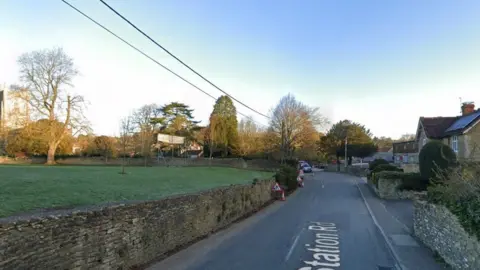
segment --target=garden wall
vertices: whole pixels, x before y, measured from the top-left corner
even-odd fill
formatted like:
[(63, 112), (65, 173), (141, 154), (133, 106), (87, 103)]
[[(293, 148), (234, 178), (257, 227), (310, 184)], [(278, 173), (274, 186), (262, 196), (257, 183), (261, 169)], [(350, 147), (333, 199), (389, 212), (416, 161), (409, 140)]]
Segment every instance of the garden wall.
[(271, 188), (274, 180), (263, 180), (251, 185), (234, 185), (193, 194), (171, 197), (156, 201), (136, 202), (99, 207), (92, 209), (60, 210), (34, 216), (12, 217), (0, 219), (0, 269), (128, 269), (135, 266), (140, 266), (159, 258), (174, 250), (225, 226), (245, 215), (256, 211), (271, 200)]
[(444, 206), (431, 204), (423, 201), (414, 201), (415, 208), (414, 217), (414, 232), (417, 237), (430, 248), (435, 251), (451, 266), (455, 269), (480, 269), (480, 243), (476, 237), (467, 233), (459, 222), (456, 216), (454, 215)]
[(377, 196), (383, 199), (413, 199), (421, 197), (427, 193), (422, 192), (407, 190), (401, 190), (397, 189), (402, 185), (402, 179), (384, 179), (386, 178), (378, 178), (376, 185), (371, 179), (367, 181), (370, 184)]

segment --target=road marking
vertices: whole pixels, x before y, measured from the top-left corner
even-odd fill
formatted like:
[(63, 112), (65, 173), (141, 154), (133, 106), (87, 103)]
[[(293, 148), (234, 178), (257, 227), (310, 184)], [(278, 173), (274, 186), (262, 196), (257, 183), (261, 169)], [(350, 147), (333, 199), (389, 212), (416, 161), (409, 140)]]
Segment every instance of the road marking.
[[(391, 242), (387, 236), (383, 229), (379, 224), (364, 195), (356, 179), (353, 179), (354, 182), (358, 189), (371, 218), (375, 225), (376, 226), (383, 237), (390, 251), (395, 262), (395, 269), (399, 270), (403, 270), (404, 268), (402, 264), (399, 256), (395, 250), (392, 243)], [(309, 269), (304, 269), (307, 270)]]
[(314, 225), (308, 225), (308, 230), (315, 232), (315, 244), (305, 244), (306, 249), (311, 252), (313, 252), (313, 261), (303, 261), (304, 264), (309, 266), (303, 266), (297, 270), (313, 270), (312, 266), (315, 267), (315, 270), (334, 270), (340, 267), (340, 253), (339, 246), (340, 242), (335, 223), (319, 222), (310, 222)]
[(304, 230), (306, 228), (302, 228), (302, 229), (299, 233), (295, 238), (285, 258), (285, 262), (288, 261), (295, 247), (296, 246), (301, 234)]

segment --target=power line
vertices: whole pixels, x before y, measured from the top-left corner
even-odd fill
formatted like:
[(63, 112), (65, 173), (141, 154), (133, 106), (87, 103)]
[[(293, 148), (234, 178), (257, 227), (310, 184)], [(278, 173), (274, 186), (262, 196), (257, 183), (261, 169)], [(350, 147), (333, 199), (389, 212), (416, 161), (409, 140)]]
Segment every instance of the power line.
[(177, 77), (190, 85), (208, 96), (215, 100), (217, 99), (212, 95), (205, 91), (200, 88), (184, 78), (173, 71), (145, 53), (141, 50), (130, 43), (107, 28), (101, 24), (96, 21), (92, 18), (81, 11), (71, 4), (64, 0), (60, 0), (76, 11), (94, 23), (98, 26), (102, 28), (129, 46), (149, 59), (155, 63), (171, 73)]
[(140, 29), (134, 24), (117, 11), (103, 0), (100, 0), (101, 4), (102, 3), (118, 16), (121, 18), (151, 41), (167, 53), (178, 61), (183, 65), (214, 87), (235, 101), (254, 112), (269, 119), (270, 119), (270, 117), (262, 113), (261, 113), (245, 104), (232, 96), (207, 79), (188, 65), (181, 60), (165, 48)]
[[(73, 9), (80, 14), (115, 37), (147, 58), (166, 70), (191, 86), (200, 91), (214, 100), (218, 100), (215, 97), (202, 89), (181, 76), (162, 64), (144, 52), (113, 32), (80, 10), (65, 0), (60, 0), (63, 2), (71, 8)], [(237, 113), (243, 116), (248, 118), (249, 116), (246, 115), (237, 111)], [(264, 124), (257, 122), (259, 124), (265, 126)]]

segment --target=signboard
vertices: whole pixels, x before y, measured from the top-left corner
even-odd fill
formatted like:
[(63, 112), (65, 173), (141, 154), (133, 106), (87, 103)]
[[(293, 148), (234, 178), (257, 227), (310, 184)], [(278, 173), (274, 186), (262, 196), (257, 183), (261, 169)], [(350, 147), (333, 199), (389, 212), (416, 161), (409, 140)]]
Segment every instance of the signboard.
[(158, 134), (157, 137), (157, 141), (160, 142), (171, 144), (184, 144), (185, 138), (180, 136), (176, 136), (165, 134)]

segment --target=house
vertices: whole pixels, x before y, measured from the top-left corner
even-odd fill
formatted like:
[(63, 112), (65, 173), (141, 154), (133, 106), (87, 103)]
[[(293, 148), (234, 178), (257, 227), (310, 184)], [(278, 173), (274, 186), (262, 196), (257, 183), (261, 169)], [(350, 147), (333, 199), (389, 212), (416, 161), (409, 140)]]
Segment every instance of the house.
[(480, 122), (480, 109), (475, 110), (475, 104), (472, 102), (463, 102), (461, 108), (462, 115), (458, 116), (444, 117), (420, 117), (418, 123), (416, 135), (416, 140), (419, 150), (430, 140), (440, 140), (445, 144), (450, 146), (460, 159), (465, 158), (473, 158), (476, 160), (480, 160), (480, 149), (476, 150), (480, 147), (480, 125), (477, 124)]
[(417, 141), (413, 140), (414, 141), (409, 141), (397, 142), (393, 143), (393, 154), (394, 162), (395, 164), (399, 164), (418, 163), (418, 145)]

